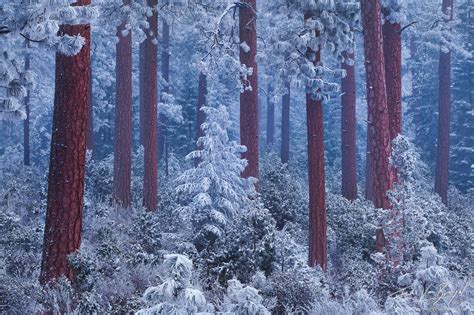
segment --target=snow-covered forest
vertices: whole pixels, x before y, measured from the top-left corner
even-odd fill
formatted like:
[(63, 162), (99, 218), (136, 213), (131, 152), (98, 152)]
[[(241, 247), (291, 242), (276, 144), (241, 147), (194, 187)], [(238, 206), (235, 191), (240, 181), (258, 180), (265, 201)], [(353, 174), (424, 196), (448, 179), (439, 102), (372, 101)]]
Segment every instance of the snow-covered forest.
[(0, 0), (0, 314), (330, 314), (474, 314), (473, 250), (474, 160), (474, 0)]

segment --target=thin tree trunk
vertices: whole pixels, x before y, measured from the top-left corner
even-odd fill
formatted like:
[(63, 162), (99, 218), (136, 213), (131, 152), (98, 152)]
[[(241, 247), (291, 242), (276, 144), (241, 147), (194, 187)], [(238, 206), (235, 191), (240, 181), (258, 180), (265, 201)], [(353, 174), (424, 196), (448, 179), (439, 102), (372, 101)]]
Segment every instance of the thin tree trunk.
[[(324, 144), (323, 125), (323, 114), (322, 101), (313, 99), (313, 94), (306, 94), (307, 128), (308, 156), (309, 200), (309, 250), (308, 265), (312, 267), (318, 265), (324, 270), (326, 270), (327, 258), (326, 213), (325, 194)], [(317, 65), (321, 60), (321, 50), (318, 50), (315, 54), (314, 64)], [(310, 13), (305, 13), (305, 20), (310, 19), (313, 15)], [(307, 56), (315, 52), (308, 48)]]
[(290, 84), (286, 83), (287, 92), (282, 98), (282, 115), (281, 146), (281, 163), (287, 164), (289, 160), (289, 143), (290, 135), (289, 136), (290, 127)]
[(266, 143), (268, 148), (269, 148), (273, 147), (274, 143), (275, 121), (275, 107), (271, 99), (271, 95), (272, 89), (270, 85), (269, 85), (268, 89), (267, 102), (267, 110), (266, 137)]
[[(157, 209), (158, 160), (157, 133), (158, 129), (157, 122), (157, 102), (158, 98), (157, 93), (157, 47), (155, 43), (156, 37), (158, 30), (157, 12), (154, 11), (152, 16), (148, 17), (148, 22), (150, 27), (147, 32), (147, 36), (144, 42), (143, 51), (144, 64), (143, 65), (143, 80), (147, 85), (144, 89), (143, 111), (144, 161), (144, 188), (143, 205), (149, 211), (156, 211)], [(156, 10), (157, 0), (147, 0), (148, 5), (153, 7)]]
[[(30, 99), (31, 93), (30, 95), (30, 90), (27, 90), (27, 94), (24, 99), (24, 103), (26, 115), (26, 117), (23, 123), (23, 131), (24, 164), (26, 166), (30, 166)], [(26, 71), (30, 70), (30, 56), (28, 53), (25, 58), (25, 69)], [(26, 42), (27, 48), (29, 48), (29, 44), (30, 43)]]
[(389, 119), (386, 90), (384, 57), (383, 46), (382, 27), (380, 18), (381, 8), (378, 0), (361, 0), (362, 17), (362, 21), (364, 32), (364, 42), (366, 74), (367, 99), (368, 103), (368, 117), (369, 141), (370, 163), (372, 163), (372, 177), (373, 199), (375, 207), (386, 209), (390, 208), (390, 203), (386, 192), (392, 187), (392, 179), (389, 161), (391, 151)]
[[(341, 121), (342, 169), (342, 195), (349, 200), (355, 200), (357, 197), (357, 157), (356, 134), (356, 99), (355, 76), (355, 67), (342, 62), (342, 67), (346, 72), (346, 77), (342, 79), (342, 93), (343, 93), (341, 101), (342, 105)], [(354, 54), (345, 53), (344, 58), (354, 60)]]
[[(196, 149), (201, 150), (203, 145), (197, 145), (198, 139), (204, 136), (204, 133), (200, 126), (205, 122), (205, 113), (201, 110), (203, 106), (206, 106), (207, 100), (207, 76), (201, 72), (199, 76), (198, 91), (198, 99), (196, 111), (197, 118), (195, 134)], [(201, 161), (200, 158), (196, 158), (194, 162), (197, 167)]]
[[(62, 275), (74, 281), (74, 271), (68, 260), (68, 256), (79, 248), (81, 240), (82, 215), (86, 146), (86, 133), (90, 90), (89, 86), (90, 74), (90, 25), (62, 25), (58, 34), (79, 35), (86, 39), (85, 45), (77, 55), (71, 57), (56, 53), (56, 67), (55, 92), (50, 167), (48, 182), (48, 192), (42, 263), (40, 279), (41, 283), (46, 283)], [(77, 0), (76, 5), (90, 5), (91, 0)]]
[[(440, 50), (439, 61), (439, 107), (438, 130), (437, 155), (436, 166), (435, 191), (441, 198), (443, 203), (447, 206), (448, 200), (448, 186), (449, 164), (450, 137), (451, 95), (451, 51), (445, 52)], [(453, 0), (443, 0), (442, 7), (443, 14), (450, 14), (450, 21), (453, 17)]]
[[(126, 30), (124, 21), (117, 29), (118, 42), (116, 46), (116, 89), (115, 94), (116, 98), (114, 150), (114, 198), (122, 207), (129, 208), (131, 201), (131, 176), (132, 142), (132, 43), (131, 32), (128, 32), (127, 36), (123, 36), (122, 32)], [(123, 0), (124, 5), (130, 4), (130, 0)]]
[(242, 0), (243, 5), (240, 9), (239, 20), (240, 42), (244, 43), (248, 46), (249, 50), (240, 49), (240, 62), (247, 67), (253, 69), (253, 73), (246, 80), (242, 79), (243, 84), (251, 87), (240, 94), (240, 132), (241, 144), (247, 146), (247, 151), (242, 154), (242, 158), (247, 159), (248, 164), (242, 175), (243, 178), (253, 177), (258, 179), (259, 175), (259, 130), (258, 87), (258, 76), (256, 58), (257, 49), (256, 10), (256, 0)]

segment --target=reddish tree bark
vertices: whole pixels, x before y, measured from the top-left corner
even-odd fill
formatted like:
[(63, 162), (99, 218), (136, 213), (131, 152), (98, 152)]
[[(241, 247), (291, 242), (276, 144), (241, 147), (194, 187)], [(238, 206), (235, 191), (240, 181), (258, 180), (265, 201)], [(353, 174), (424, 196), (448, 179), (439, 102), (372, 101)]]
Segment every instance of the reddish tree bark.
[(149, 211), (157, 211), (157, 195), (158, 173), (157, 168), (158, 164), (157, 131), (158, 131), (157, 120), (157, 47), (154, 42), (158, 31), (158, 25), (156, 8), (157, 0), (147, 0), (148, 5), (153, 7), (154, 11), (152, 16), (148, 17), (149, 28), (146, 39), (144, 42), (143, 53), (144, 62), (143, 67), (143, 80), (147, 85), (144, 89), (143, 111), (144, 161), (144, 188), (143, 205)]
[[(198, 99), (197, 103), (196, 112), (197, 117), (195, 134), (196, 148), (198, 150), (202, 149), (202, 145), (200, 146), (197, 145), (197, 140), (205, 135), (200, 126), (205, 122), (205, 117), (206, 119), (205, 113), (201, 110), (203, 106), (206, 106), (207, 100), (207, 76), (201, 72), (199, 76), (198, 91)], [(194, 162), (197, 167), (201, 161), (200, 158), (196, 158)]]
[(285, 164), (289, 162), (289, 142), (290, 134), (289, 136), (290, 126), (290, 85), (288, 82), (286, 86), (287, 92), (282, 98), (282, 118), (281, 141), (281, 162)]
[[(357, 197), (357, 158), (356, 135), (356, 99), (355, 76), (355, 66), (350, 66), (343, 62), (342, 67), (346, 72), (346, 77), (342, 79), (341, 86), (343, 95), (341, 100), (342, 106), (341, 118), (342, 172), (342, 195), (349, 200), (355, 200)], [(344, 58), (354, 60), (354, 54), (344, 53)]]
[[(308, 156), (309, 202), (309, 254), (308, 265), (311, 266), (319, 265), (323, 270), (326, 270), (327, 259), (326, 222), (325, 187), (324, 152), (323, 115), (322, 101), (313, 99), (313, 94), (306, 94), (307, 128)], [(321, 50), (315, 52), (308, 47), (307, 55), (315, 53), (315, 58), (313, 62), (316, 66), (321, 60)], [(310, 13), (305, 13), (305, 20), (310, 19), (313, 15)]]
[[(81, 238), (82, 213), (86, 146), (86, 133), (90, 90), (89, 86), (90, 76), (90, 25), (61, 25), (59, 35), (65, 34), (73, 36), (78, 35), (86, 39), (85, 45), (76, 56), (68, 56), (56, 53), (56, 62), (55, 94), (49, 176), (48, 181), (48, 191), (46, 221), (44, 233), (43, 254), (40, 279), (41, 283), (46, 283), (62, 275), (74, 281), (74, 271), (68, 261), (68, 255), (79, 249)], [(82, 6), (91, 4), (91, 0), (79, 0), (74, 5)]]
[(273, 146), (274, 142), (275, 120), (275, 107), (272, 101), (271, 100), (270, 94), (272, 89), (270, 85), (268, 89), (269, 95), (267, 95), (267, 111), (266, 138), (266, 142), (268, 147), (269, 147)]
[[(374, 200), (373, 179), (374, 174), (373, 173), (373, 166), (371, 153), (370, 151), (371, 147), (371, 143), (370, 143), (373, 138), (372, 134), (372, 130), (369, 125), (370, 124), (368, 122), (367, 130), (366, 156), (365, 175), (366, 175), (365, 188), (365, 196), (366, 200), (372, 201)], [(368, 116), (367, 121), (370, 122), (369, 118)]]
[(392, 187), (392, 176), (389, 163), (389, 158), (391, 152), (389, 118), (386, 89), (382, 29), (380, 16), (381, 12), (380, 4), (378, 0), (361, 0), (362, 17), (362, 21), (364, 32), (364, 43), (368, 110), (369, 148), (372, 177), (373, 199), (375, 207), (386, 209), (390, 208), (390, 203), (386, 193)]
[[(443, 203), (447, 206), (448, 200), (448, 185), (449, 163), (450, 138), (451, 92), (451, 52), (440, 51), (439, 56), (439, 106), (438, 129), (437, 154), (436, 166), (435, 191), (441, 198)], [(444, 14), (448, 14), (450, 15), (449, 19), (452, 20), (453, 16), (453, 0), (443, 0), (442, 5), (442, 10)]]
[[(24, 102), (26, 117), (23, 123), (23, 138), (24, 158), (24, 166), (30, 166), (30, 95), (31, 95), (29, 90), (27, 90), (27, 93), (24, 99)], [(30, 70), (30, 56), (28, 53), (25, 58), (25, 69), (26, 71)], [(28, 41), (26, 44), (28, 48), (29, 46)]]
[(240, 49), (240, 62), (249, 68), (253, 68), (253, 72), (243, 84), (250, 85), (251, 89), (247, 90), (240, 94), (240, 132), (241, 144), (247, 146), (247, 151), (242, 154), (242, 158), (247, 159), (248, 164), (242, 175), (244, 178), (253, 177), (258, 178), (259, 174), (259, 154), (258, 150), (259, 138), (258, 77), (256, 58), (257, 49), (256, 10), (256, 0), (243, 0), (239, 15), (239, 21), (240, 43), (246, 43), (250, 50)]
[[(122, 32), (126, 30), (124, 21), (117, 29), (118, 42), (116, 45), (116, 84), (115, 99), (116, 103), (115, 112), (114, 162), (114, 198), (122, 207), (129, 207), (131, 200), (131, 177), (132, 143), (132, 41), (131, 32), (128, 32), (127, 36), (123, 36)], [(123, 0), (124, 5), (130, 4), (130, 0)]]
[(383, 9), (383, 13), (386, 20), (383, 26), (383, 46), (384, 52), (385, 72), (387, 103), (389, 115), (390, 133), (390, 141), (396, 138), (401, 131), (402, 123), (402, 98), (401, 65), (401, 36), (400, 32), (401, 28), (399, 23), (392, 23), (386, 18), (391, 14), (387, 9)]

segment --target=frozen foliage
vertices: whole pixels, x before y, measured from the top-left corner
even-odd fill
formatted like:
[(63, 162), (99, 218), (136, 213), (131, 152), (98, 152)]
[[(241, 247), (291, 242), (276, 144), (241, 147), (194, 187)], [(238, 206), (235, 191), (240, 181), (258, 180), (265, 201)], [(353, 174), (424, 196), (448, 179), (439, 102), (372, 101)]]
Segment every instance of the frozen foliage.
[(265, 307), (262, 303), (263, 299), (259, 294), (258, 290), (254, 288), (249, 286), (245, 286), (239, 281), (234, 279), (228, 281), (227, 294), (227, 301), (224, 301), (224, 305), (226, 311), (236, 314), (261, 315), (271, 314)]
[(435, 247), (427, 241), (421, 249), (421, 255), (417, 264), (416, 268), (413, 272), (404, 274), (398, 279), (399, 284), (405, 288), (387, 299), (385, 306), (386, 310), (392, 314), (418, 314), (433, 311), (451, 313), (457, 313), (465, 311), (469, 303), (460, 301), (465, 301), (467, 294), (471, 294), (469, 280), (461, 280), (453, 278), (449, 270), (443, 266), (443, 259), (438, 253)]
[(191, 314), (211, 310), (211, 306), (207, 304), (206, 299), (203, 294), (199, 289), (194, 288), (191, 284), (192, 269), (193, 265), (191, 260), (185, 256), (176, 254), (169, 254), (164, 257), (164, 266), (165, 278), (162, 284), (156, 287), (151, 287), (146, 290), (143, 298), (145, 302), (149, 307), (141, 310), (136, 314), (146, 315), (151, 314)]
[(83, 46), (85, 41), (81, 36), (60, 35), (58, 31), (61, 24), (75, 24), (88, 23), (99, 15), (97, 8), (90, 6), (71, 6), (71, 1), (65, 0), (48, 1), (44, 0), (36, 0), (34, 1), (0, 1), (0, 36), (2, 43), (0, 50), (0, 91), (6, 90), (6, 93), (0, 93), (0, 119), (26, 118), (24, 111), (20, 107), (19, 103), (26, 94), (27, 89), (33, 89), (35, 82), (35, 74), (31, 71), (24, 68), (23, 60), (28, 53), (30, 45), (25, 45), (25, 41), (36, 46), (52, 48), (63, 54), (70, 55), (77, 54)]
[(324, 0), (326, 1), (273, 1), (266, 12), (271, 28), (268, 35), (269, 44), (267, 54), (274, 56), (268, 65), (272, 69), (278, 69), (276, 79), (281, 81), (279, 89), (283, 90), (284, 83), (289, 77), (293, 85), (302, 86), (316, 99), (327, 99), (330, 93), (336, 92), (339, 87), (335, 79), (345, 75), (342, 71), (332, 68), (323, 62), (314, 63), (317, 53), (327, 54), (343, 61), (342, 55), (343, 51), (352, 49), (354, 42), (352, 28), (358, 24), (358, 18), (359, 4), (355, 2)]
[[(359, 156), (365, 154), (365, 109), (363, 54), (356, 51), (355, 60), (343, 60), (341, 52), (361, 49), (358, 1), (257, 0), (258, 55), (260, 96), (268, 96), (275, 105), (275, 130), (280, 129), (280, 98), (291, 84), (290, 161), (285, 166), (273, 152), (281, 139), (276, 131), (275, 146), (260, 156), (259, 193), (254, 192), (254, 179), (244, 180), (239, 177), (247, 162), (240, 157), (245, 148), (239, 145), (239, 92), (253, 88), (240, 79), (254, 74), (254, 70), (240, 64), (239, 53), (248, 50), (248, 45), (239, 41), (238, 16), (242, 1), (189, 0), (158, 1), (158, 7), (150, 7), (145, 0), (93, 0), (88, 8), (69, 7), (72, 1), (64, 0), (0, 1), (0, 117), (22, 117), (24, 92), (30, 91), (31, 167), (22, 166), (23, 136), (19, 119), (0, 122), (0, 314), (35, 314), (51, 312), (59, 314), (196, 314), (369, 314), (472, 313), (473, 218), (472, 171), (472, 40), (472, 0), (455, 0), (453, 22), (441, 13), (439, 0), (382, 0), (382, 4), (390, 11), (384, 23), (401, 23), (404, 75), (405, 135), (393, 140), (391, 162), (398, 172), (398, 181), (389, 194), (394, 208), (380, 212), (361, 197), (351, 202), (340, 196), (340, 115), (338, 95), (325, 105), (324, 120), (327, 171), (328, 272), (307, 267), (308, 225), (308, 195), (304, 101), (307, 90), (320, 99), (333, 96), (342, 73), (339, 66), (343, 62), (356, 65), (358, 142)], [(92, 40), (91, 51), (95, 144), (94, 159), (88, 155), (81, 247), (68, 258), (77, 275), (74, 284), (63, 278), (43, 287), (38, 280), (41, 261), (54, 84), (54, 51), (72, 52), (82, 47), (83, 38), (57, 37), (58, 26), (67, 23), (91, 23)], [(159, 163), (159, 212), (147, 213), (142, 207), (144, 164), (144, 151), (139, 142), (139, 44), (147, 33), (155, 38), (161, 54), (163, 34), (149, 34), (146, 18), (158, 9), (160, 26), (165, 20), (170, 27), (170, 74), (168, 82), (159, 77), (159, 112), (166, 117), (166, 151)], [(117, 206), (112, 198), (115, 91), (115, 47), (118, 36), (132, 34), (133, 125), (132, 202), (127, 212)], [(438, 89), (437, 75), (440, 49), (453, 51), (452, 146), (450, 201), (446, 207), (432, 190), (432, 167), (436, 145)], [(204, 135), (196, 144), (195, 131), (198, 78), (201, 73), (207, 77)], [(382, 224), (388, 241), (384, 253), (375, 254), (375, 228)], [(359, 180), (363, 178), (363, 158), (358, 159)], [(318, 50), (323, 60), (315, 66), (312, 62)], [(25, 59), (30, 58), (31, 70), (25, 70)], [(116, 28), (121, 24), (125, 29), (120, 35)], [(208, 104), (227, 104), (215, 109)]]

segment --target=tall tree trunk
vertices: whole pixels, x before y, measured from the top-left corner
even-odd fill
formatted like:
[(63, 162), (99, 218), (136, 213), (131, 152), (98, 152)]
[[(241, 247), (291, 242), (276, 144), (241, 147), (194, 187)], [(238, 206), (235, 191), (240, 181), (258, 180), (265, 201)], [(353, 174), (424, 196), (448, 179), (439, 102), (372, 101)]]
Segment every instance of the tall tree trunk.
[[(131, 176), (132, 142), (132, 43), (131, 32), (129, 31), (126, 37), (121, 33), (127, 28), (124, 21), (117, 29), (118, 42), (116, 46), (116, 84), (115, 99), (116, 103), (115, 112), (114, 160), (114, 198), (121, 206), (129, 208), (131, 200)], [(124, 5), (130, 4), (130, 0), (123, 0)]]
[(241, 144), (247, 146), (247, 151), (242, 154), (242, 158), (247, 159), (248, 164), (242, 175), (245, 178), (251, 177), (258, 178), (259, 174), (259, 134), (258, 77), (256, 58), (257, 48), (257, 37), (256, 0), (242, 0), (243, 5), (240, 9), (239, 18), (240, 43), (244, 43), (248, 46), (249, 50), (240, 48), (240, 62), (248, 68), (253, 68), (253, 73), (246, 80), (242, 79), (244, 85), (251, 87), (240, 94), (240, 132)]
[(401, 28), (399, 23), (391, 23), (388, 19), (390, 13), (387, 9), (383, 9), (383, 13), (386, 20), (383, 26), (383, 46), (384, 52), (385, 72), (387, 103), (389, 115), (390, 133), (390, 141), (396, 138), (401, 131), (402, 125), (402, 98), (401, 65), (401, 36), (400, 32)]
[(267, 95), (267, 112), (266, 135), (266, 139), (267, 147), (270, 148), (273, 146), (274, 142), (275, 120), (275, 107), (271, 99), (271, 95), (270, 94), (272, 90), (271, 86), (269, 84), (268, 91), (269, 95)]
[[(451, 86), (451, 51), (445, 52), (440, 49), (439, 58), (439, 107), (438, 130), (437, 155), (436, 166), (435, 191), (441, 198), (443, 203), (447, 206), (448, 200), (448, 184), (449, 162), (450, 136)], [(444, 14), (450, 14), (450, 21), (453, 17), (453, 0), (443, 0), (442, 5), (442, 10)]]
[[(30, 97), (31, 95), (29, 89), (24, 99), (24, 103), (26, 115), (26, 117), (23, 123), (23, 132), (24, 164), (26, 166), (30, 166)], [(25, 69), (26, 71), (30, 70), (30, 56), (28, 53), (25, 58)], [(26, 42), (27, 48), (29, 48), (29, 44), (30, 43)]]
[(286, 85), (287, 92), (282, 98), (282, 112), (281, 147), (281, 162), (285, 164), (289, 162), (289, 142), (290, 134), (289, 136), (290, 126), (290, 85), (288, 82)]
[[(326, 214), (325, 193), (324, 145), (323, 124), (323, 114), (322, 101), (313, 99), (313, 94), (306, 94), (307, 130), (308, 154), (309, 219), (309, 254), (308, 265), (311, 266), (319, 265), (323, 270), (326, 270), (327, 258)], [(313, 62), (316, 66), (321, 60), (321, 52), (320, 48), (316, 53), (308, 47), (307, 55), (315, 54), (315, 58)], [(305, 13), (305, 20), (309, 19), (313, 16), (312, 13)]]
[[(365, 188), (365, 199), (373, 202), (374, 198), (374, 194), (373, 183), (374, 181), (373, 176), (374, 178), (373, 169), (373, 162), (370, 150), (371, 150), (371, 141), (373, 138), (372, 134), (372, 130), (370, 127), (370, 123), (368, 123), (367, 130), (366, 154), (365, 177), (366, 175)], [(370, 122), (369, 118), (367, 118), (367, 121)]]
[(390, 203), (386, 192), (392, 187), (392, 176), (389, 163), (389, 158), (391, 152), (389, 118), (386, 90), (384, 57), (381, 18), (381, 10), (379, 0), (361, 0), (362, 17), (362, 21), (364, 32), (364, 41), (368, 114), (369, 144), (370, 160), (372, 171), (372, 175), (373, 201), (376, 208), (390, 209)]
[[(355, 67), (348, 65), (343, 61), (342, 67), (346, 72), (346, 77), (342, 79), (342, 93), (343, 93), (341, 101), (342, 105), (341, 121), (342, 169), (342, 195), (349, 200), (355, 200), (357, 197), (357, 158), (356, 135), (356, 99), (355, 76)], [(345, 53), (344, 55), (345, 59), (350, 59), (354, 60), (354, 54)]]
[[(386, 85), (387, 103), (389, 116), (390, 136), (390, 145), (395, 138), (401, 133), (402, 125), (402, 88), (401, 65), (402, 50), (401, 45), (401, 27), (399, 23), (392, 23), (388, 18), (391, 12), (384, 7), (382, 10), (385, 18), (385, 22), (382, 27)], [(393, 227), (386, 236), (380, 235), (379, 237), (387, 238), (387, 242), (392, 245), (390, 248), (390, 258), (396, 267), (403, 259), (403, 254), (402, 227), (403, 225), (401, 212), (394, 209), (391, 214), (391, 219)], [(391, 167), (393, 177), (392, 180), (394, 182), (398, 181), (398, 176), (396, 168)]]
[[(170, 93), (169, 83), (170, 63), (170, 55), (169, 51), (170, 43), (170, 29), (169, 24), (165, 21), (163, 21), (162, 40), (162, 50), (161, 71), (164, 82), (163, 93)], [(159, 113), (159, 129), (160, 131), (158, 135), (158, 159), (161, 159), (164, 155), (167, 163), (167, 157), (165, 148), (165, 144), (167, 141), (167, 125), (168, 123), (166, 117), (161, 113)], [(163, 94), (162, 97), (163, 100)]]
[(143, 205), (149, 211), (156, 211), (157, 209), (158, 160), (157, 135), (158, 128), (157, 123), (157, 102), (158, 98), (157, 93), (157, 47), (155, 43), (158, 27), (157, 14), (156, 10), (157, 0), (147, 0), (148, 5), (154, 8), (153, 16), (148, 17), (148, 22), (150, 27), (147, 31), (147, 36), (144, 42), (143, 53), (144, 62), (143, 67), (143, 80), (147, 85), (144, 92), (143, 122), (144, 150), (144, 188)]
[[(50, 165), (48, 181), (48, 191), (46, 221), (44, 232), (43, 254), (40, 281), (45, 283), (61, 276), (74, 280), (74, 272), (68, 261), (68, 255), (77, 250), (80, 246), (81, 236), (83, 198), (86, 146), (86, 133), (90, 90), (89, 86), (90, 74), (90, 25), (61, 25), (59, 35), (66, 34), (72, 36), (79, 35), (86, 39), (85, 45), (77, 55), (71, 57), (56, 53), (56, 67), (55, 92)], [(76, 5), (81, 6), (90, 4), (91, 0), (77, 0)]]
[[(207, 75), (201, 72), (199, 76), (198, 91), (198, 96), (196, 112), (197, 117), (195, 135), (196, 149), (198, 150), (202, 149), (202, 145), (197, 145), (198, 139), (204, 136), (204, 133), (200, 126), (205, 122), (205, 113), (201, 110), (203, 106), (206, 106), (207, 100)], [(196, 158), (194, 162), (197, 167), (201, 161), (201, 158)]]

